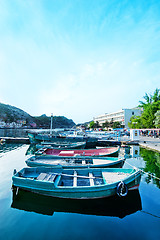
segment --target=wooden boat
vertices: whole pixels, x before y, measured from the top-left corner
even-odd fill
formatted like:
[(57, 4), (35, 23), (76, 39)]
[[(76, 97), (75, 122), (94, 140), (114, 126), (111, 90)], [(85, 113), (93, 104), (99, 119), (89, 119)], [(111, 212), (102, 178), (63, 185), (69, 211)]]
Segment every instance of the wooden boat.
[(91, 149), (68, 149), (64, 150), (51, 148), (42, 149), (42, 151), (38, 151), (37, 153), (34, 154), (39, 154), (57, 156), (93, 156), (100, 157), (109, 156), (113, 156), (118, 157), (119, 147), (106, 147), (108, 148)]
[(71, 143), (82, 142), (86, 141), (86, 143), (87, 145), (92, 147), (92, 143), (94, 146), (97, 141), (97, 138), (89, 137), (84, 137), (86, 136), (82, 137), (68, 136), (63, 136), (57, 135), (59, 136), (54, 136), (49, 134), (45, 134), (33, 132), (27, 132), (29, 139), (29, 140), (31, 144), (33, 143), (35, 144), (40, 143), (44, 141), (45, 143), (45, 141), (53, 143), (61, 142), (62, 143), (67, 141), (67, 142)]
[(122, 167), (124, 163), (125, 159), (126, 158), (119, 158), (109, 157), (97, 158), (77, 157), (55, 158), (47, 158), (47, 156), (43, 156), (37, 157), (39, 156), (34, 156), (26, 160), (26, 164), (31, 167), (36, 167), (40, 166), (47, 167), (57, 167), (61, 166), (64, 168), (97, 168), (116, 167)]
[(117, 196), (107, 197), (109, 198), (95, 199), (91, 199), (93, 200), (87, 199), (80, 200), (74, 199), (63, 199), (57, 198), (41, 195), (20, 189), (19, 190), (17, 196), (15, 191), (13, 189), (12, 202), (11, 207), (17, 209), (30, 212), (34, 212), (40, 214), (52, 216), (54, 213), (59, 212), (73, 213), (90, 215), (105, 216), (109, 216), (123, 218), (128, 215), (132, 214), (142, 209), (141, 196), (140, 198), (139, 190), (129, 191), (125, 198), (121, 198)]
[(40, 144), (36, 144), (36, 148), (39, 149), (44, 148), (48, 148), (63, 149), (84, 149), (86, 145), (86, 141), (82, 142), (78, 142), (72, 143), (66, 141), (66, 142), (41, 142)]
[(77, 169), (50, 168), (40, 167), (34, 168), (24, 168), (18, 172), (14, 169), (14, 174), (12, 178), (13, 187), (19, 188), (40, 194), (54, 197), (74, 199), (90, 199), (107, 197), (112, 196), (117, 194), (120, 196), (126, 196), (129, 190), (138, 188), (140, 183), (141, 175), (140, 170), (132, 169), (113, 168)]

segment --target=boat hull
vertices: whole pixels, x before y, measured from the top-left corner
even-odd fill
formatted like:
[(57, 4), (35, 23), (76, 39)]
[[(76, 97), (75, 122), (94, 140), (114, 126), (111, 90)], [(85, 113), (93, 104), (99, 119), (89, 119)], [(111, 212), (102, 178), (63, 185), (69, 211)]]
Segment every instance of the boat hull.
[(48, 155), (60, 157), (77, 157), (81, 156), (88, 157), (108, 157), (106, 156), (118, 157), (119, 152), (120, 148), (118, 147), (108, 147), (108, 148), (90, 149), (69, 149), (65, 150), (50, 148), (42, 149), (42, 150), (35, 153), (35, 155)]
[[(81, 186), (77, 187), (57, 186), (56, 183), (44, 181), (39, 181), (32, 179), (20, 177), (19, 178), (17, 174), (12, 177), (13, 185), (15, 187), (16, 187), (29, 191), (40, 194), (59, 198), (76, 199), (89, 199), (102, 198), (112, 196), (117, 194), (117, 189), (118, 183), (121, 181), (117, 181), (111, 184), (105, 184), (93, 186), (86, 186), (81, 187)], [(139, 187), (140, 179), (141, 179), (141, 175), (140, 171), (133, 170), (134, 172), (128, 177), (124, 179), (123, 178), (123, 182), (127, 185), (128, 190), (134, 189)], [(118, 172), (122, 172), (122, 173), (127, 171), (127, 169), (118, 169)], [(109, 172), (117, 172), (117, 169), (108, 169)], [(91, 172), (93, 170), (91, 169), (87, 170), (87, 171)], [(51, 167), (50, 169), (44, 171), (51, 171)], [(100, 169), (96, 169), (97, 173)], [(62, 170), (57, 171), (61, 173)], [(57, 179), (61, 176), (59, 175)], [(103, 169), (103, 171), (107, 171), (105, 170)]]
[(67, 141), (71, 143), (83, 142), (86, 141), (86, 143), (87, 147), (91, 147), (95, 146), (95, 144), (98, 140), (96, 138), (86, 137), (67, 137), (57, 136), (53, 136), (53, 137), (48, 134), (49, 135), (45, 134), (33, 133), (28, 132), (28, 134), (29, 140), (31, 144), (37, 144), (42, 142), (45, 141), (53, 143), (61, 142), (62, 143)]
[[(30, 167), (53, 167), (55, 168), (60, 166), (64, 169), (69, 169), (76, 168), (74, 169), (83, 168), (120, 168), (123, 166), (125, 159), (126, 158), (115, 158), (111, 157), (100, 159), (82, 158), (83, 159), (71, 158), (73, 159), (67, 158), (56, 159), (52, 158), (45, 158), (45, 155), (43, 159), (42, 157), (40, 158), (32, 157), (27, 160), (26, 159), (26, 164)], [(85, 164), (81, 164), (84, 160)]]

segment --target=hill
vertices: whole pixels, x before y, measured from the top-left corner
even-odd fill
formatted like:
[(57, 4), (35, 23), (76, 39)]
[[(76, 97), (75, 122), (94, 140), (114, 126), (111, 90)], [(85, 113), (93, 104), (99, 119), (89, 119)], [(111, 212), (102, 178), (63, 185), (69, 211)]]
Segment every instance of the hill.
[(33, 121), (33, 117), (24, 111), (20, 109), (13, 106), (1, 103), (0, 104), (0, 120), (2, 120), (2, 121), (11, 123), (12, 122), (16, 122), (20, 120), (28, 122)]
[[(35, 117), (30, 115), (24, 111), (16, 107), (9, 105), (1, 103), (0, 104), (0, 121), (2, 121), (6, 123), (10, 123), (14, 122), (17, 123), (22, 122), (28, 127), (34, 126), (33, 125), (33, 123), (36, 123), (37, 127), (40, 128), (50, 128), (50, 125), (51, 117), (48, 117), (44, 114), (40, 116)], [(67, 117), (61, 116), (54, 116), (53, 119), (53, 128), (69, 128), (74, 126), (76, 124), (70, 119), (65, 118)]]

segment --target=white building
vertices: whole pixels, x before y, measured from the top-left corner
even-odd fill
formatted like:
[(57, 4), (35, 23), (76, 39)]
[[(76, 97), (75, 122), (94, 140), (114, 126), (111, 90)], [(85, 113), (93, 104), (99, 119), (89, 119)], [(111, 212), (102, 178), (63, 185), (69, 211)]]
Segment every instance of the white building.
[(123, 109), (119, 111), (111, 113), (106, 113), (103, 115), (99, 115), (101, 116), (95, 117), (93, 118), (94, 122), (99, 122), (99, 123), (102, 127), (102, 124), (106, 122), (106, 121), (111, 122), (111, 121), (115, 122), (119, 122), (125, 127), (123, 128), (128, 128), (128, 122), (129, 122), (131, 117), (134, 116), (140, 116), (141, 114), (141, 109), (139, 108), (135, 108), (131, 109)]

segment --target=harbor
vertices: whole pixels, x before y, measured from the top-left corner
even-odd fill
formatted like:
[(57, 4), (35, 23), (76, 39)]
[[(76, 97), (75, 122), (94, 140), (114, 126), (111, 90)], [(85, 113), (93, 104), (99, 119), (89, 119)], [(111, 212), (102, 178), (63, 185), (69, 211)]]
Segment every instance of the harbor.
[[(104, 144), (104, 146), (106, 141), (106, 147), (109, 143), (109, 145), (115, 145), (115, 146), (119, 145), (123, 146), (124, 145), (138, 145), (145, 148), (156, 151), (160, 152), (160, 138), (156, 138), (148, 136), (139, 136), (139, 140), (137, 141), (132, 140), (128, 137), (124, 137), (118, 136), (120, 137), (115, 137), (115, 139), (113, 140), (105, 140)], [(12, 137), (0, 136), (0, 139), (1, 143), (5, 143), (4, 142), (8, 143), (12, 143), (17, 144), (17, 143), (26, 144), (30, 144), (29, 138), (27, 137)]]
[(160, 97), (159, 78), (160, 74), (159, 61), (159, 37), (160, 1), (108, 1), (104, 0), (66, 1), (33, 1), (5, 0), (0, 4), (1, 18), (0, 24), (1, 28), (1, 53), (0, 57), (1, 63), (0, 71), (1, 75), (0, 114), (0, 240), (91, 240), (125, 240), (143, 239), (148, 240), (160, 240)]
[[(23, 239), (30, 237), (36, 239), (42, 239), (42, 236), (49, 238), (56, 236), (55, 239), (86, 239), (90, 238), (95, 239), (103, 239), (107, 236), (114, 239), (124, 239), (124, 235), (129, 239), (134, 239), (138, 236), (150, 240), (150, 236), (154, 234), (154, 239), (159, 239), (160, 235), (159, 229), (160, 219), (159, 191), (160, 185), (158, 178), (160, 174), (159, 165), (159, 153), (142, 148), (138, 145), (133, 145), (129, 147), (120, 147), (120, 156), (126, 158), (122, 169), (132, 169), (133, 166), (144, 171), (142, 175), (139, 190), (129, 191), (126, 197), (119, 197), (117, 194), (113, 197), (89, 200), (59, 199), (26, 191), (20, 190), (16, 195), (11, 191), (13, 171), (15, 169), (20, 170), (27, 167), (25, 161), (30, 158), (34, 154), (26, 154), (30, 145), (26, 144), (14, 144), (9, 143), (1, 145), (0, 160), (0, 190), (1, 194), (0, 199), (0, 217), (1, 221), (0, 228), (0, 235), (1, 239)], [(131, 227), (135, 227), (131, 238)], [(33, 228), (32, 225), (36, 226), (38, 221), (38, 227)], [(27, 229), (30, 229), (29, 234)], [(116, 229), (116, 231), (111, 230)]]
[[(48, 226), (52, 226), (48, 232), (47, 237), (58, 236), (54, 239), (86, 239), (90, 238), (97, 239), (98, 234), (102, 240), (106, 235), (115, 239), (124, 239), (124, 233), (128, 239), (134, 239), (145, 234), (145, 239), (150, 239), (150, 235), (154, 233), (154, 239), (159, 239), (160, 235), (159, 227), (160, 221), (159, 189), (160, 187), (160, 139), (149, 136), (144, 136), (138, 135), (138, 141), (136, 136), (127, 136), (116, 134), (114, 139), (104, 139), (98, 140), (94, 138), (90, 139), (89, 146), (93, 145), (92, 149), (88, 149), (84, 143), (84, 139), (72, 142), (72, 137), (54, 141), (31, 144), (29, 138), (22, 133), (13, 137), (1, 137), (0, 162), (0, 190), (1, 194), (0, 199), (0, 218), (2, 219), (0, 227), (0, 235), (1, 239), (11, 239), (15, 238), (20, 239), (26, 235), (28, 239), (27, 231), (32, 225), (39, 221), (39, 228), (30, 230), (30, 236), (35, 239), (41, 239), (42, 235), (46, 234)], [(130, 227), (138, 224), (130, 238)], [(100, 145), (97, 149), (97, 157), (94, 142)], [(116, 151), (116, 156), (108, 155)], [(117, 228), (116, 232), (110, 229)], [(103, 155), (99, 155), (103, 149)], [(10, 231), (14, 232), (10, 237)]]

